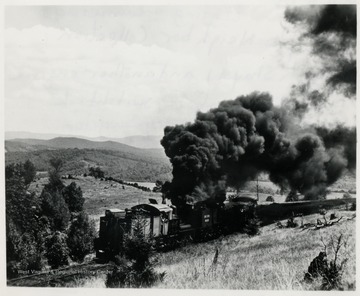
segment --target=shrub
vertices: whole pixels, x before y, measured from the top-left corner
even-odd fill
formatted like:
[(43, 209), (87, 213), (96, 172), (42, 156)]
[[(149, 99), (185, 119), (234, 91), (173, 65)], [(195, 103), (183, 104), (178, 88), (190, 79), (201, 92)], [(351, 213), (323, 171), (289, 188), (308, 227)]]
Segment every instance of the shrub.
[(352, 203), (349, 210), (352, 211), (356, 211), (356, 203), (354, 203), (356, 202)]
[(161, 192), (162, 190), (163, 182), (159, 180), (157, 180), (155, 184), (155, 187), (153, 188), (153, 192)]
[(126, 287), (130, 288), (132, 286), (129, 279), (129, 276), (131, 272), (129, 267), (124, 264), (120, 264), (118, 263), (114, 268), (112, 272), (108, 274), (106, 279), (105, 284), (107, 288), (124, 288)]
[(96, 179), (99, 178), (104, 178), (105, 172), (104, 174), (104, 170), (103, 172), (100, 167), (95, 167), (97, 168), (91, 167), (90, 166), (89, 173), (88, 175), (91, 176), (95, 177)]
[(343, 195), (343, 199), (345, 199), (352, 198), (351, 194), (350, 194), (347, 192), (346, 191)]
[(111, 274), (108, 274), (106, 281), (106, 286), (111, 288), (120, 287), (150, 287), (158, 281), (162, 281), (166, 273), (157, 273), (154, 269), (155, 262), (151, 256), (153, 255), (154, 247), (154, 240), (149, 236), (145, 234), (143, 230), (146, 225), (146, 221), (141, 215), (136, 215), (133, 220), (134, 222), (132, 232), (124, 237), (124, 248), (123, 252), (126, 258), (117, 259), (117, 265)]
[(298, 226), (298, 225), (295, 221), (294, 217), (290, 217), (287, 221), (286, 227), (289, 228), (294, 228)]
[(342, 259), (339, 265), (338, 261), (340, 257), (340, 252), (343, 247), (346, 246), (346, 240), (345, 243), (342, 234), (337, 237), (332, 236), (330, 239), (329, 245), (333, 253), (333, 258), (329, 263), (328, 260), (327, 246), (323, 241), (324, 247), (324, 251), (319, 253), (319, 255), (313, 259), (308, 269), (308, 271), (305, 275), (304, 280), (308, 281), (312, 281), (316, 278), (321, 277), (322, 283), (320, 289), (322, 290), (326, 290), (341, 289), (342, 283), (342, 275), (347, 258)]
[(156, 273), (154, 269), (151, 265), (146, 265), (141, 271), (137, 271), (126, 261), (118, 261), (117, 266), (114, 267), (112, 273), (108, 274), (105, 283), (107, 288), (147, 288), (153, 286), (155, 283), (163, 281), (165, 276), (165, 272), (160, 273)]
[(342, 276), (346, 262), (347, 262), (347, 258), (343, 258), (339, 264), (340, 254), (344, 246), (346, 248), (346, 240), (345, 242), (342, 234), (336, 237), (332, 236), (329, 244), (333, 252), (333, 259), (329, 263), (329, 265), (322, 276), (322, 284), (321, 289), (324, 290), (341, 289), (342, 283)]
[(46, 241), (46, 253), (45, 255), (51, 268), (55, 269), (65, 265), (68, 265), (68, 258), (69, 252), (66, 241), (67, 239), (67, 235), (61, 232), (57, 231), (56, 232), (49, 236)]
[(268, 202), (274, 202), (274, 199), (271, 195), (267, 197), (266, 200)]
[(27, 271), (27, 274), (31, 274), (35, 271), (41, 270), (43, 266), (41, 245), (37, 242), (35, 237), (29, 233), (24, 233), (22, 234), (15, 229), (11, 226), (8, 228), (11, 229), (11, 233), (8, 233), (7, 242), (7, 259), (8, 263), (7, 267), (8, 271), (8, 276), (11, 277), (17, 276), (19, 271)]
[(249, 235), (251, 236), (256, 235), (260, 233), (260, 228), (259, 230), (260, 224), (260, 220), (256, 217), (255, 217), (248, 219), (245, 223), (244, 228), (244, 232)]
[(95, 236), (96, 231), (93, 223), (89, 219), (88, 215), (84, 212), (80, 212), (77, 216), (72, 222), (69, 231), (67, 241), (67, 245), (69, 249), (69, 255), (71, 259), (78, 262), (82, 262), (87, 254), (89, 254), (93, 249), (93, 243)]

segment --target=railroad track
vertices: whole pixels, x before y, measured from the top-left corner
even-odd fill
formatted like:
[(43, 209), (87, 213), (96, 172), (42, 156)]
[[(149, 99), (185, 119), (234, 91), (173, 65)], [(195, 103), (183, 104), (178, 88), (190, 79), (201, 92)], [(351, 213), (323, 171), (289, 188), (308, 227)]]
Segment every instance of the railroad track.
[(53, 270), (46, 272), (37, 273), (12, 279), (7, 281), (7, 286), (24, 287), (49, 287), (64, 286), (65, 283), (70, 282), (74, 280), (74, 278), (81, 278), (85, 277), (94, 276), (98, 274), (110, 272), (114, 265), (112, 264), (100, 264), (93, 261), (93, 262), (86, 263)]

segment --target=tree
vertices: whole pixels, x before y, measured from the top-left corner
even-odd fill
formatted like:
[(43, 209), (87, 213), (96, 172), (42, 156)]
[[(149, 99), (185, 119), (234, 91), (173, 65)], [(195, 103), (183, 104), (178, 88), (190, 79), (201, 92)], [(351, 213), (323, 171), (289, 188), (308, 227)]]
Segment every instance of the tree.
[(71, 184), (67, 186), (63, 189), (62, 193), (64, 197), (65, 201), (68, 205), (70, 212), (80, 212), (83, 210), (84, 200), (81, 188), (77, 186), (75, 182), (72, 182)]
[(11, 164), (5, 168), (6, 196), (6, 236), (8, 277), (17, 275), (17, 270), (40, 270), (42, 267), (42, 249), (38, 239), (41, 235), (44, 228), (38, 219), (40, 210), (40, 206), (37, 199), (34, 194), (27, 193), (28, 185), (25, 181), (24, 164)]
[(20, 232), (18, 228), (10, 221), (6, 224), (7, 234), (6, 248), (7, 256), (7, 273), (9, 278), (17, 276), (19, 270), (28, 271), (28, 273), (32, 273), (35, 271), (41, 270), (43, 266), (43, 249), (41, 244), (34, 235), (33, 233), (29, 232)]
[(46, 257), (51, 268), (55, 269), (65, 265), (68, 265), (68, 258), (69, 252), (66, 241), (67, 239), (67, 235), (61, 232), (57, 231), (56, 232), (49, 236), (47, 240), (46, 241)]
[(163, 182), (159, 180), (158, 179), (155, 183), (155, 187), (153, 188), (153, 192), (161, 192), (162, 190)]
[(124, 236), (124, 254), (127, 261), (123, 258), (117, 261), (118, 266), (116, 266), (111, 274), (108, 274), (106, 281), (106, 286), (111, 288), (120, 287), (150, 287), (158, 281), (162, 281), (166, 273), (157, 273), (154, 268), (155, 262), (151, 259), (154, 252), (154, 241), (152, 237), (144, 233), (144, 231), (146, 224), (144, 217), (139, 214), (134, 216), (132, 232)]
[(44, 190), (43, 191), (51, 193), (58, 192), (56, 191), (61, 192), (64, 188), (65, 186), (61, 179), (60, 174), (60, 170), (63, 165), (63, 161), (60, 159), (56, 158), (52, 158), (51, 160), (50, 158), (50, 164), (53, 168), (49, 170), (49, 183), (44, 186)]
[(17, 226), (21, 232), (32, 231), (35, 223), (37, 222), (35, 217), (37, 205), (34, 194), (27, 193), (27, 187), (25, 184), (24, 179), (20, 170), (20, 166), (15, 166), (11, 168), (11, 173), (6, 175), (6, 213), (7, 223), (10, 219)]
[(23, 185), (27, 187), (34, 179), (36, 175), (36, 169), (33, 163), (29, 160), (28, 160), (24, 163), (19, 163), (7, 165), (5, 169), (5, 175), (8, 180), (9, 180), (17, 175), (19, 177), (23, 178)]
[(50, 164), (55, 172), (58, 174), (60, 174), (60, 171), (63, 166), (64, 163), (63, 163), (62, 159), (58, 158), (51, 158), (50, 160)]
[(64, 188), (65, 186), (61, 179), (59, 174), (55, 171), (50, 171), (49, 174), (49, 181), (44, 187), (44, 191), (47, 192), (61, 192)]
[(63, 164), (62, 160), (57, 158), (52, 158), (50, 161), (52, 168), (49, 173), (49, 182), (45, 185), (43, 190), (41, 194), (41, 203), (42, 215), (46, 216), (50, 224), (52, 230), (58, 230), (62, 231), (66, 229), (68, 225), (70, 219), (70, 215), (69, 208), (66, 202), (62, 193), (65, 187), (60, 177), (59, 173), (60, 169)]
[(25, 184), (28, 185), (33, 181), (36, 175), (36, 169), (33, 163), (29, 160), (28, 160), (24, 163), (23, 167), (24, 177)]
[(95, 177), (96, 179), (99, 178), (104, 178), (105, 173), (102, 171), (100, 167), (95, 167), (97, 168), (91, 167), (90, 167), (89, 171), (89, 175)]
[(68, 225), (70, 218), (70, 213), (67, 205), (62, 194), (57, 191), (51, 193), (44, 191), (41, 196), (42, 202), (41, 206), (42, 210), (42, 214), (47, 217), (53, 230), (58, 230), (62, 231), (66, 229)]
[(94, 224), (89, 219), (88, 215), (84, 212), (80, 212), (77, 216), (72, 222), (68, 234), (67, 243), (69, 250), (69, 255), (71, 259), (78, 262), (82, 262), (87, 254), (91, 252), (93, 248), (93, 242), (95, 238), (95, 233), (96, 233)]

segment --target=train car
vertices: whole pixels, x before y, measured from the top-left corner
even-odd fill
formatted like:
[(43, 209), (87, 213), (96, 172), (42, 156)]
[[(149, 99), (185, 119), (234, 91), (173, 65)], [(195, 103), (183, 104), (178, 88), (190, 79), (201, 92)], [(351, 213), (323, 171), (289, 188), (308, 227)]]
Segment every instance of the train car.
[(123, 242), (124, 233), (128, 232), (131, 228), (131, 219), (128, 211), (117, 209), (110, 209), (105, 211), (105, 215), (100, 218), (99, 237), (95, 239), (94, 243), (94, 247), (96, 251), (96, 257), (100, 259), (106, 259), (107, 257), (111, 257), (117, 254), (121, 253), (122, 246)]
[(100, 222), (99, 237), (95, 239), (94, 243), (96, 252), (96, 257), (102, 259), (112, 258), (114, 256), (122, 253), (123, 243), (125, 234), (131, 234), (133, 231), (136, 223), (141, 223), (141, 227), (143, 227), (143, 232), (145, 236), (150, 236), (159, 241), (159, 245), (164, 244), (164, 238), (174, 237), (178, 234), (180, 221), (173, 212), (173, 208), (166, 205), (150, 203), (151, 204), (141, 204), (133, 207), (129, 210), (114, 209), (105, 211), (105, 216), (100, 217)]
[(131, 234), (139, 217), (141, 217), (143, 233), (154, 238), (156, 242), (156, 247), (161, 250), (171, 249), (179, 245), (181, 242), (189, 240), (197, 242), (204, 241), (218, 237), (223, 233), (239, 230), (245, 222), (255, 206), (254, 201), (244, 198), (237, 199), (233, 198), (228, 204), (220, 203), (210, 200), (194, 203), (196, 204), (186, 204), (182, 209), (181, 221), (176, 214), (174, 207), (162, 204), (158, 204), (152, 199), (149, 204), (140, 204), (133, 207), (129, 210), (123, 210), (115, 209), (106, 211), (104, 216), (100, 218), (100, 226), (99, 237), (95, 240), (96, 258), (111, 258), (116, 255), (122, 253), (123, 242), (125, 234)]

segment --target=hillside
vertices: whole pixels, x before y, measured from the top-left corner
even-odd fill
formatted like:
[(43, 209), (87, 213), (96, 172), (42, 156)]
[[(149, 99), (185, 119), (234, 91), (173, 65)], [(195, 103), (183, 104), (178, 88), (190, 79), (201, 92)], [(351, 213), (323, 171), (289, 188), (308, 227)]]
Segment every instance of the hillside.
[(5, 147), (8, 152), (26, 151), (26, 149), (29, 151), (49, 149), (92, 149), (111, 150), (124, 152), (138, 156), (146, 156), (161, 157), (165, 156), (163, 149), (142, 149), (131, 146), (124, 144), (112, 141), (92, 141), (84, 139), (73, 137), (59, 137), (47, 140), (33, 139), (23, 139), (5, 140)]
[[(164, 282), (158, 284), (153, 288), (190, 289), (241, 289), (314, 290), (319, 288), (321, 282), (308, 283), (303, 281), (304, 275), (310, 263), (324, 248), (323, 242), (327, 243), (329, 260), (333, 259), (333, 253), (331, 247), (331, 237), (337, 238), (342, 233), (346, 246), (342, 247), (340, 254), (340, 260), (347, 259), (343, 276), (343, 289), (355, 290), (355, 211), (346, 211), (343, 207), (328, 211), (327, 216), (328, 222), (331, 213), (336, 213), (336, 217), (344, 217), (338, 224), (318, 230), (304, 229), (300, 227), (302, 218), (304, 223), (316, 223), (317, 219), (323, 219), (323, 215), (317, 214), (294, 218), (298, 226), (294, 228), (278, 228), (275, 223), (260, 228), (260, 234), (252, 237), (245, 234), (233, 234), (208, 242), (196, 244), (191, 244), (175, 250), (158, 254), (157, 258), (159, 263), (156, 270), (167, 272)], [(92, 177), (77, 177), (76, 180), (64, 180), (66, 186), (74, 181), (82, 188), (85, 200), (84, 209), (96, 223), (96, 229), (99, 229), (99, 217), (104, 214), (105, 209), (114, 208), (125, 209), (140, 203), (147, 203), (149, 198), (154, 198), (161, 202), (161, 193), (145, 192), (127, 185), (123, 186), (113, 181), (101, 181)], [(99, 274), (83, 278), (75, 278), (69, 285), (73, 287), (105, 287), (104, 283), (106, 274)], [(47, 179), (43, 178), (32, 183), (29, 190), (39, 195)], [(217, 264), (213, 264), (216, 250), (218, 250)], [(286, 220), (281, 220), (282, 225), (286, 225)]]
[[(114, 181), (107, 180), (101, 181), (100, 179), (96, 179), (90, 176), (85, 177), (79, 176), (74, 179), (67, 179), (63, 180), (64, 184), (68, 185), (73, 182), (80, 186), (83, 193), (83, 197), (85, 198), (84, 208), (86, 212), (98, 224), (100, 215), (103, 215), (106, 209), (115, 208), (122, 208), (120, 209), (130, 208), (140, 203), (148, 203), (149, 198), (157, 199), (160, 204), (161, 200), (161, 193), (149, 192), (143, 191), (132, 186), (122, 185)], [(29, 191), (34, 193), (39, 197), (43, 189), (44, 185), (48, 183), (48, 178), (39, 178), (30, 185)]]
[[(343, 242), (338, 255), (338, 263), (346, 259), (342, 276), (341, 289), (348, 290), (356, 290), (355, 228), (356, 222), (354, 211), (335, 210), (337, 217), (344, 217), (339, 223), (321, 230), (305, 230), (298, 226), (294, 228), (278, 228), (275, 223), (260, 228), (260, 234), (252, 237), (245, 234), (231, 234), (209, 242), (187, 245), (176, 250), (158, 254), (156, 259), (159, 264), (156, 268), (159, 272), (166, 272), (165, 280), (152, 288), (163, 289), (228, 289), (251, 290), (305, 290), (309, 291), (319, 290), (322, 283), (320, 279), (310, 282), (304, 281), (304, 275), (313, 259), (327, 246), (327, 257), (329, 261), (334, 259), (334, 251), (331, 243), (342, 234)], [(106, 273), (79, 279), (75, 279), (68, 286), (72, 287), (105, 288)], [(322, 219), (321, 215), (316, 214), (304, 217), (304, 223), (316, 223), (317, 219)], [(300, 218), (295, 222), (300, 223)], [(281, 221), (284, 225), (287, 221)]]
[[(319, 231), (311, 230), (305, 231), (299, 227), (293, 228), (281, 229), (272, 224), (261, 228), (261, 232), (259, 236), (250, 237), (244, 234), (235, 234), (202, 244), (194, 245), (160, 255), (159, 261), (160, 263), (159, 270), (166, 271), (165, 281), (154, 287), (163, 288), (179, 289), (183, 288), (194, 289), (233, 289), (266, 290), (274, 289), (281, 290), (317, 290), (321, 284), (317, 281), (311, 284), (303, 281), (304, 275), (310, 263), (324, 248), (322, 241), (327, 244), (328, 260), (332, 260), (334, 255), (331, 245), (331, 237), (336, 238), (342, 233), (346, 245), (341, 248), (339, 262), (344, 259), (348, 259), (344, 268), (343, 289), (355, 289), (355, 220), (353, 219), (354, 211), (335, 211), (339, 217), (343, 215), (343, 221), (335, 225)], [(304, 217), (304, 223), (316, 221), (322, 215), (317, 214)], [(216, 248), (219, 252), (216, 266), (212, 264)]]
[(154, 149), (152, 148), (162, 149), (160, 142), (162, 135), (148, 135), (144, 136), (140, 135), (124, 137), (117, 138), (113, 137), (95, 137), (95, 138), (78, 135), (71, 135), (49, 134), (42, 133), (20, 132), (5, 132), (5, 140), (12, 140), (19, 141), (31, 139), (48, 140), (55, 138), (75, 138), (89, 140), (95, 142), (103, 142), (108, 141), (120, 143), (139, 148), (144, 149)]
[(132, 146), (142, 148), (159, 148), (163, 149), (160, 143), (162, 136), (129, 136), (131, 137), (127, 137), (116, 139), (113, 140), (115, 141)]
[(61, 158), (65, 163), (61, 173), (64, 174), (80, 174), (87, 173), (90, 166), (99, 166), (105, 171), (106, 175), (111, 176), (130, 181), (142, 181), (171, 180), (171, 167), (168, 159), (162, 149), (142, 149), (111, 141), (97, 142), (76, 138), (55, 138), (50, 140), (26, 139), (9, 140), (5, 141), (5, 160), (6, 164), (18, 162), (23, 162), (29, 159), (34, 163), (38, 171), (47, 171), (49, 168), (49, 160), (54, 157)]

